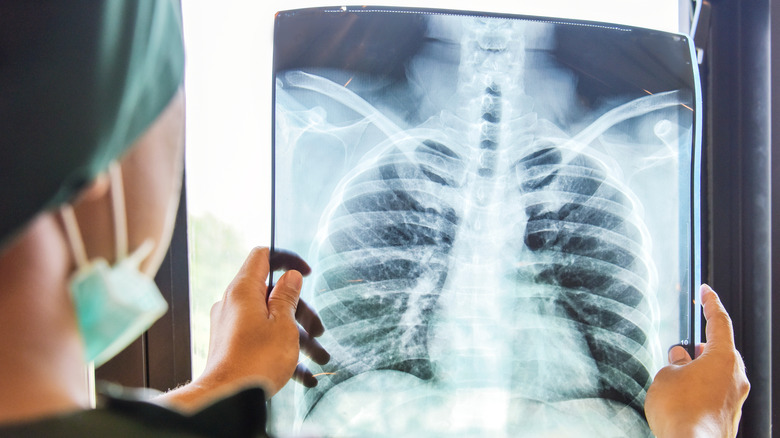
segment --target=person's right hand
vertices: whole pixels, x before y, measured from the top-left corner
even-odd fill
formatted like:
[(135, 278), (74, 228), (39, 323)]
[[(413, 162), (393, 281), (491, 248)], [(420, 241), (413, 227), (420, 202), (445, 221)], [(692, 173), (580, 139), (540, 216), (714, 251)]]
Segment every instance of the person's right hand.
[(701, 285), (701, 298), (706, 324), (707, 343), (697, 346), (696, 359), (692, 360), (683, 347), (675, 346), (669, 352), (670, 364), (659, 371), (649, 389), (645, 401), (645, 413), (651, 429), (658, 438), (679, 437), (734, 437), (737, 432), (742, 407), (750, 388), (741, 356), (735, 347), (731, 320), (715, 292), (708, 285)]
[[(261, 384), (267, 397), (271, 397), (283, 387), (291, 377), (308, 386), (315, 386), (317, 382), (308, 369), (298, 362), (299, 351), (303, 351), (317, 363), (324, 364), (329, 360), (329, 354), (313, 339), (325, 330), (315, 311), (299, 299), (303, 275), (310, 273), (310, 267), (294, 253), (279, 250), (271, 254), (267, 248), (254, 248), (220, 300), (212, 306), (210, 341), (207, 362), (203, 374), (192, 382), (157, 397), (156, 402), (170, 405), (184, 411), (194, 411), (245, 386)], [(265, 283), (269, 273), (277, 270), (288, 271), (271, 287)]]

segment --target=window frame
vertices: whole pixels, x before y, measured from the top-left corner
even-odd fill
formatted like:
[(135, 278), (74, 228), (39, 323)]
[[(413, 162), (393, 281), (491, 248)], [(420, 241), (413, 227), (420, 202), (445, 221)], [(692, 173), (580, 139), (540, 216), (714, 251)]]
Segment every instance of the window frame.
[(780, 314), (780, 306), (771, 299), (776, 285), (771, 270), (780, 255), (779, 239), (771, 239), (779, 227), (771, 227), (777, 216), (779, 177), (771, 173), (775, 159), (772, 153), (780, 127), (780, 117), (772, 113), (772, 103), (780, 94), (770, 86), (774, 77), (780, 82), (774, 60), (780, 60), (780, 44), (769, 45), (771, 41), (779, 42), (780, 31), (771, 28), (771, 17), (780, 20), (780, 5), (767, 0), (746, 3), (733, 0), (714, 2), (711, 6), (711, 23), (705, 39), (704, 62), (701, 66), (705, 114), (704, 126), (705, 166), (704, 186), (707, 194), (704, 201), (704, 279), (718, 292), (733, 321), (737, 349), (742, 353), (752, 388), (743, 409), (740, 436), (771, 436), (771, 426), (777, 404), (773, 405), (772, 371), (780, 362), (772, 359), (779, 351), (772, 343), (772, 332), (779, 329), (772, 326), (772, 317)]

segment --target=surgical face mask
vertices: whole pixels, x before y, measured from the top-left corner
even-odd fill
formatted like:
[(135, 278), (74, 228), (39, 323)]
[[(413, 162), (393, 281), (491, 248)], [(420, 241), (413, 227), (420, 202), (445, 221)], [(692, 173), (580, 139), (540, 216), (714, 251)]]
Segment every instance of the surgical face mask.
[(72, 208), (68, 205), (62, 207), (61, 212), (68, 240), (78, 268), (70, 281), (70, 288), (85, 349), (86, 360), (99, 366), (118, 353), (149, 328), (167, 309), (167, 303), (152, 279), (142, 274), (139, 269), (141, 263), (150, 253), (154, 245), (151, 240), (147, 240), (133, 254), (127, 255), (127, 233), (125, 205), (120, 166), (112, 162), (109, 169), (116, 249), (116, 262), (112, 267), (102, 258), (88, 260), (81, 235)]

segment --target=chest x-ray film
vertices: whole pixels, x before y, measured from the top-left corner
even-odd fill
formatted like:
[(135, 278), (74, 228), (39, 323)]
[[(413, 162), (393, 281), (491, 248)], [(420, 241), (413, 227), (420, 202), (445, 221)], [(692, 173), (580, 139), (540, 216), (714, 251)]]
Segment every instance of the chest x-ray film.
[(276, 19), (274, 47), (274, 246), (303, 254), (314, 270), (304, 285), (303, 297), (319, 312), (327, 330), (320, 340), (333, 359), (323, 367), (308, 363), (320, 382), (314, 389), (290, 383), (271, 403), (271, 428), (276, 434), (313, 436), (528, 437), (650, 437), (643, 411), (645, 395), (671, 344), (695, 342), (692, 291), (697, 290), (699, 93), (690, 40), (682, 35), (607, 24), (433, 10), (343, 7), (280, 12)]

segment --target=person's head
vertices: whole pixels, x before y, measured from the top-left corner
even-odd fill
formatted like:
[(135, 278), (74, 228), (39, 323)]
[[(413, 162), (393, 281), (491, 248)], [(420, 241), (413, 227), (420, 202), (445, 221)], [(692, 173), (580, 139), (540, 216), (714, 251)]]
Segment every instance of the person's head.
[[(73, 247), (73, 235), (66, 232), (68, 222), (60, 211), (71, 206), (89, 260), (103, 258), (110, 264), (117, 262), (116, 234), (122, 241), (124, 233), (115, 226), (115, 212), (127, 219), (127, 253), (131, 253), (148, 239), (154, 242), (154, 251), (144, 259), (141, 269), (150, 276), (158, 269), (170, 241), (182, 177), (184, 106), (182, 86), (184, 58), (180, 12), (178, 1), (108, 0), (77, 2), (0, 2), (0, 203), (0, 264), (14, 264), (13, 251), (33, 240), (30, 235), (43, 231), (47, 239), (61, 240), (64, 247)], [(70, 276), (79, 269), (76, 253), (64, 251), (64, 264)], [(112, 182), (108, 171), (110, 163), (119, 163), (121, 178)], [(124, 189), (124, 213), (111, 204)], [(47, 228), (36, 226), (43, 221), (54, 225)], [(0, 269), (0, 273), (13, 273), (13, 269)], [(0, 278), (0, 295), (3, 291), (4, 278)]]

